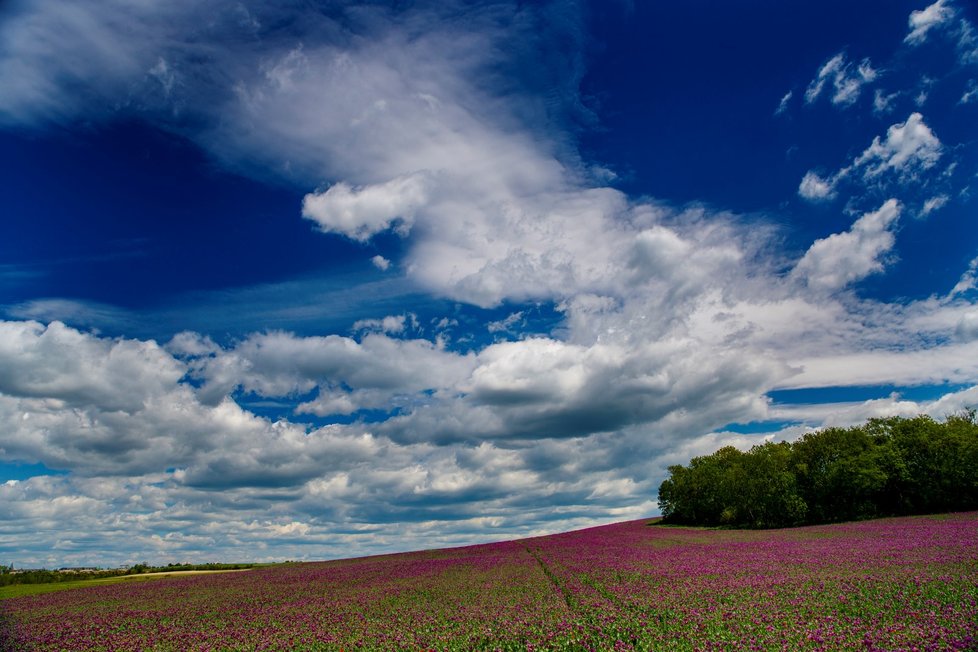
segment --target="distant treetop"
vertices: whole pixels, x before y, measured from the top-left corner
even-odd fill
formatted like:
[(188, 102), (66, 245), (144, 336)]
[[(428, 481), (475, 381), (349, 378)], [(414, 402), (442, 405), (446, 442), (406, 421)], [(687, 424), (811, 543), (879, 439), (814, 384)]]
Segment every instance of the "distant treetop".
[(783, 527), (903, 515), (972, 510), (978, 508), (978, 422), (974, 409), (939, 422), (927, 416), (878, 418), (850, 428), (828, 428), (810, 433), (795, 442), (764, 443), (746, 452), (727, 446), (710, 455), (693, 458), (688, 466), (676, 465), (668, 468), (670, 475), (659, 487), (659, 503), (665, 523), (756, 528)]

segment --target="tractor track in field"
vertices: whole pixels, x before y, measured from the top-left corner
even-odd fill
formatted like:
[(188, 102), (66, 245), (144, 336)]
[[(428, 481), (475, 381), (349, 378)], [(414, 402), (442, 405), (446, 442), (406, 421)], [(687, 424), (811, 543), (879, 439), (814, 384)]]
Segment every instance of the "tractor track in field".
[(577, 602), (537, 552), (531, 549), (528, 545), (522, 546), (530, 556), (534, 558), (544, 574), (561, 596), (570, 613), (576, 614), (580, 612)]

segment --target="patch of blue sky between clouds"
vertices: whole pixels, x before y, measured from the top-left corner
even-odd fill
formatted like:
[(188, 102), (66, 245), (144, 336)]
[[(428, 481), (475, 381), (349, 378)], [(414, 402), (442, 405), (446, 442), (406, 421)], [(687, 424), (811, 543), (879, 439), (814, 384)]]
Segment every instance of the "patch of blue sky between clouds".
[(66, 475), (69, 471), (49, 468), (42, 463), (36, 463), (9, 461), (0, 462), (0, 483), (13, 481), (17, 482), (40, 476), (62, 475)]
[(895, 395), (902, 399), (919, 402), (932, 401), (951, 393), (966, 389), (969, 385), (961, 384), (941, 384), (904, 387), (892, 385), (858, 386), (845, 386), (810, 388), (771, 391), (766, 394), (774, 405), (804, 405), (828, 403), (859, 402), (887, 398)]

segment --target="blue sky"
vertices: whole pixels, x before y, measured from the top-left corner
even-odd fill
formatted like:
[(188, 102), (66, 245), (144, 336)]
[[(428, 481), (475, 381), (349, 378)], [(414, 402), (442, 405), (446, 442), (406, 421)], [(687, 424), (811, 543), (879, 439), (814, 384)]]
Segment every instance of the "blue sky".
[(567, 3), (298, 3), (274, 8), (251, 2), (143, 3), (20, 0), (0, 7), (0, 198), (4, 228), (0, 256), (0, 562), (24, 566), (227, 560), (317, 559), (503, 539), (651, 515), (666, 467), (727, 444), (742, 447), (884, 415), (947, 414), (978, 405), (978, 230), (974, 222), (978, 176), (978, 15), (961, 0), (873, 3)]

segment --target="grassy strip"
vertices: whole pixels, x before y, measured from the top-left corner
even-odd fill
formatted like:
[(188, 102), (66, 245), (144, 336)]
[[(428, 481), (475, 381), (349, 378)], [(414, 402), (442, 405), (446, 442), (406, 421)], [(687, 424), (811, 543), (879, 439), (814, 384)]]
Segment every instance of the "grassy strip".
[(33, 584), (17, 584), (0, 587), (0, 600), (38, 594), (110, 584), (129, 582), (149, 581), (199, 574), (207, 574), (237, 572), (251, 569), (228, 569), (224, 570), (202, 570), (147, 573), (135, 575), (123, 575), (112, 577), (73, 581), (52, 582)]

